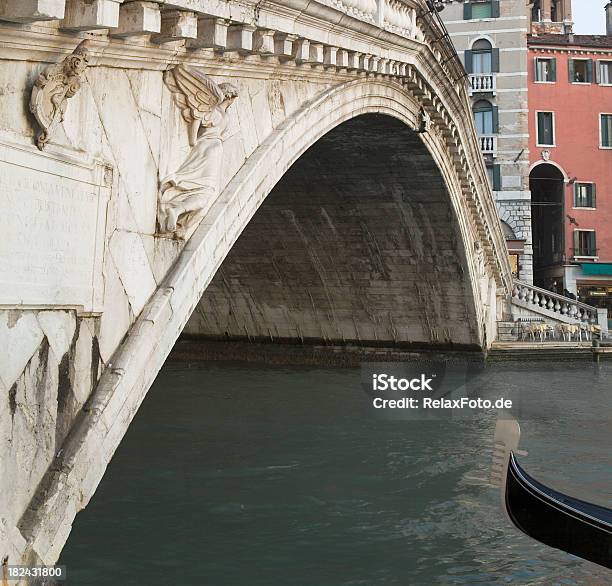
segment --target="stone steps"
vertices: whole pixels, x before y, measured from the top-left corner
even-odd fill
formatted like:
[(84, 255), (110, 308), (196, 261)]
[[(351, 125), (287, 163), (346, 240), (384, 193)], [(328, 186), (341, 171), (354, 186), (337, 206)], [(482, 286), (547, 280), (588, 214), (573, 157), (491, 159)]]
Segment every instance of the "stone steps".
[(513, 342), (519, 340), (519, 330), (517, 326), (518, 325), (511, 321), (498, 321), (497, 324), (497, 341), (502, 342)]

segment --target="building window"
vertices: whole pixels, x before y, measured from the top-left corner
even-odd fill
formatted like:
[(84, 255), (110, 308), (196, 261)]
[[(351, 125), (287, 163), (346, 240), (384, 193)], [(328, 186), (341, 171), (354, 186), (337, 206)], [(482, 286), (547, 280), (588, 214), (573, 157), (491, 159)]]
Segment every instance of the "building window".
[(598, 61), (598, 83), (602, 85), (612, 85), (612, 61)]
[(601, 148), (612, 148), (612, 114), (600, 114), (600, 120)]
[(499, 164), (492, 165), (488, 164), (486, 168), (489, 182), (490, 186), (493, 191), (497, 191), (501, 190), (501, 168)]
[(473, 44), (471, 49), (464, 52), (466, 73), (481, 75), (495, 73), (499, 72), (499, 49), (494, 49), (489, 41), (485, 39), (479, 39)]
[(535, 82), (556, 82), (556, 58), (536, 58), (535, 63)]
[(500, 17), (500, 11), (499, 0), (473, 0), (464, 4), (464, 20), (478, 19), (495, 18)]
[(597, 257), (596, 239), (596, 235), (595, 231), (589, 230), (574, 230), (574, 256), (585, 257)]
[(568, 63), (569, 79), (570, 83), (592, 83), (593, 71), (593, 61), (590, 59), (570, 59)]
[(472, 48), (472, 73), (479, 74), (492, 73), (492, 45), (486, 40), (483, 39), (475, 42)]
[(591, 183), (574, 183), (574, 208), (596, 208), (596, 191), (595, 184)]
[(537, 146), (555, 146), (554, 117), (554, 112), (537, 112)]
[(473, 107), (474, 119), (477, 132), (480, 135), (491, 135), (498, 132), (497, 112), (497, 108), (492, 105), (488, 100), (480, 100), (475, 103)]

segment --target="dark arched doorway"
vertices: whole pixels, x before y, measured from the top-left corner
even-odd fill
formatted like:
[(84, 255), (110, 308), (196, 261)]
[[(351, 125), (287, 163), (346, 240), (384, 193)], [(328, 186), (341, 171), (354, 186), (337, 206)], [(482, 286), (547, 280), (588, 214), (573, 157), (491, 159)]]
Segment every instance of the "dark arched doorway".
[(546, 163), (535, 166), (530, 174), (530, 182), (532, 214), (532, 226), (534, 273), (534, 284), (549, 289), (554, 289), (553, 283), (558, 283), (556, 288), (561, 287), (562, 265), (565, 260), (564, 214), (565, 207), (564, 200), (564, 177), (561, 171), (554, 165)]

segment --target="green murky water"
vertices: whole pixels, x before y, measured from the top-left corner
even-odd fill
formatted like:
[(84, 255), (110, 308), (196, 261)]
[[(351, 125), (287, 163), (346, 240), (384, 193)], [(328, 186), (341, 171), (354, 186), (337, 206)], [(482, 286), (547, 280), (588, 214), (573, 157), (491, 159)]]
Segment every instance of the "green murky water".
[[(60, 562), (68, 566), (69, 584), (84, 586), (112, 585), (317, 586), (472, 584), (612, 584), (612, 573), (534, 542), (512, 529), (500, 512), (498, 493), (474, 479), (487, 476), (495, 415), (487, 412), (461, 421), (389, 421), (377, 417), (360, 385), (360, 370), (274, 367), (231, 363), (173, 364), (164, 367), (118, 450), (89, 506), (78, 515)], [(591, 364), (542, 364), (494, 365), (476, 378), (484, 396), (520, 391), (535, 402), (522, 424), (522, 447), (531, 452), (522, 462), (530, 474), (566, 492), (610, 506), (612, 499), (612, 364), (595, 371)]]

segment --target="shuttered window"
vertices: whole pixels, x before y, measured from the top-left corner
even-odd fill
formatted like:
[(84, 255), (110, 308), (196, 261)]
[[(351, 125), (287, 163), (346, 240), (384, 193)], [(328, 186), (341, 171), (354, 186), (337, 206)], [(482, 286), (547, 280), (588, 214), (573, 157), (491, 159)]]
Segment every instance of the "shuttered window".
[(592, 83), (593, 79), (593, 61), (590, 59), (570, 59), (568, 62), (568, 71), (570, 83)]
[(600, 146), (603, 148), (612, 148), (612, 114), (601, 114), (600, 118), (601, 144)]
[(596, 235), (595, 231), (579, 230), (574, 230), (574, 256), (593, 257), (597, 256), (596, 239)]
[(478, 0), (474, 0), (464, 4), (464, 19), (467, 20), (475, 19), (496, 18), (500, 17), (500, 4), (499, 0), (482, 1)]
[(554, 125), (554, 114), (551, 112), (537, 112), (537, 144), (541, 146), (555, 146), (554, 138), (555, 140)]
[(574, 184), (574, 207), (579, 208), (596, 208), (596, 187), (594, 183), (577, 183)]
[(556, 58), (536, 58), (535, 63), (535, 82), (556, 82)]

